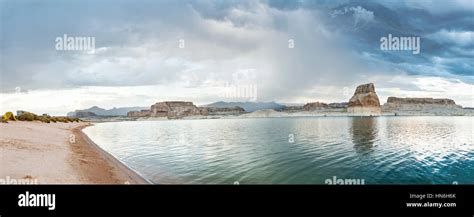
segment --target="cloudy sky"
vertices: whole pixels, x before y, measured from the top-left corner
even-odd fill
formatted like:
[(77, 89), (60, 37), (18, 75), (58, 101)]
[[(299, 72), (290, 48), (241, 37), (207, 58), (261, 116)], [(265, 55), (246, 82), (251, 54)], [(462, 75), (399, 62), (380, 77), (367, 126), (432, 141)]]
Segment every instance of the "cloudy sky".
[[(28, 110), (33, 112), (63, 115), (67, 112), (96, 105), (105, 108), (129, 106), (148, 106), (157, 101), (172, 100), (187, 100), (199, 105), (217, 101), (242, 101), (255, 100), (263, 102), (302, 103), (313, 101), (336, 102), (348, 101), (358, 84), (373, 82), (382, 103), (388, 96), (450, 98), (463, 106), (474, 106), (474, 0), (374, 1), (295, 1), (270, 0), (252, 1), (185, 1), (107, 1), (18, 1), (0, 0), (1, 7), (0, 70), (0, 111)], [(414, 54), (410, 51), (380, 50), (380, 39), (389, 35), (400, 37), (420, 37), (420, 54)], [(56, 49), (56, 38), (65, 35), (76, 37), (95, 37), (94, 51), (68, 51)], [(238, 92), (246, 87), (257, 87), (253, 94)]]

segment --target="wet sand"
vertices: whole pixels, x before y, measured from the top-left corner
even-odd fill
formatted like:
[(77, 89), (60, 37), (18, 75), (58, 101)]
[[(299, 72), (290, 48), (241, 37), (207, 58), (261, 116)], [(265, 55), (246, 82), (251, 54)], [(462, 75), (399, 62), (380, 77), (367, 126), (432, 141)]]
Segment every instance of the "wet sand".
[(109, 154), (101, 149), (84, 134), (81, 130), (91, 124), (89, 123), (49, 123), (18, 121), (11, 121), (8, 123), (0, 123), (0, 184), (13, 184), (22, 182), (32, 184), (147, 184), (148, 182), (136, 173)]

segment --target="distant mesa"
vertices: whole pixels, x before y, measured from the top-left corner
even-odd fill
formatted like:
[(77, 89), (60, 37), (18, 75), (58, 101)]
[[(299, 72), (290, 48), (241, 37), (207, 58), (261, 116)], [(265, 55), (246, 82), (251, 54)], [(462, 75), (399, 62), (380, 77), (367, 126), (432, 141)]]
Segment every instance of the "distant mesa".
[(308, 103), (303, 106), (303, 110), (310, 111), (318, 110), (331, 109), (343, 109), (348, 107), (348, 103), (347, 102), (337, 103), (331, 103), (327, 104), (322, 102), (311, 102), (309, 103)]
[(367, 84), (363, 84), (358, 86), (354, 94), (350, 99), (348, 105), (347, 112), (352, 115), (359, 116), (377, 116), (381, 115), (381, 109), (379, 99), (375, 91), (375, 87), (373, 83), (369, 83)]
[(312, 103), (308, 103), (303, 106), (303, 109), (307, 111), (319, 110), (328, 109), (329, 107), (329, 105), (325, 103), (319, 102), (310, 102)]
[(393, 113), (397, 115), (425, 114), (426, 115), (463, 115), (465, 112), (461, 106), (457, 105), (454, 100), (450, 99), (419, 98), (408, 98), (388, 97), (387, 102), (383, 106), (383, 111)]
[(326, 104), (328, 103), (321, 102), (315, 101), (317, 102), (309, 102), (302, 106), (287, 106), (280, 111), (289, 112), (312, 111), (342, 111), (347, 108), (348, 104), (347, 102), (337, 103), (332, 103)]
[(423, 104), (442, 105), (452, 105), (457, 106), (454, 100), (450, 99), (444, 99), (424, 98), (404, 98), (392, 97), (388, 97), (387, 102), (387, 104), (397, 105), (408, 104)]
[(143, 117), (151, 117), (151, 110), (141, 110), (139, 111), (129, 111), (127, 114), (128, 117), (138, 117), (136, 118)]
[(164, 102), (159, 102), (152, 105), (149, 110), (131, 111), (127, 113), (127, 117), (140, 118), (150, 117), (153, 118), (160, 118), (177, 119), (190, 116), (197, 116), (220, 115), (237, 115), (246, 112), (243, 108), (237, 106), (231, 107), (198, 107), (191, 102), (179, 101), (166, 101)]
[(200, 109), (191, 102), (177, 101), (168, 101), (166, 102), (162, 102), (156, 103), (153, 105), (151, 107), (150, 113), (151, 117), (162, 117), (175, 118), (179, 118), (187, 116), (192, 116), (201, 115)]
[(236, 106), (243, 108), (246, 112), (254, 112), (254, 111), (267, 109), (280, 110), (286, 107), (287, 106), (283, 105), (273, 102), (228, 102), (220, 101), (214, 103), (202, 106), (202, 107), (206, 107), (227, 108), (237, 107)]
[(238, 106), (233, 106), (235, 107), (199, 107), (200, 110), (202, 115), (222, 114), (230, 114), (230, 115), (234, 114), (245, 113), (246, 111), (242, 108)]

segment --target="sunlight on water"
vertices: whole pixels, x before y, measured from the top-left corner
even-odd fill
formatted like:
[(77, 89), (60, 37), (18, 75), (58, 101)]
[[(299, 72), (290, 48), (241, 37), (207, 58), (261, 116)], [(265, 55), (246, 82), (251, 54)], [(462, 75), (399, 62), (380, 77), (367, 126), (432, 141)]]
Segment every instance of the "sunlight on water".
[(364, 179), (366, 184), (436, 184), (467, 183), (474, 184), (474, 144), (473, 117), (388, 117), (366, 118), (336, 117), (314, 117), (308, 118), (223, 119), (150, 121), (99, 123), (84, 130), (91, 139), (104, 149), (155, 183), (180, 183), (231, 184), (237, 181), (241, 184), (324, 184), (325, 180), (335, 176), (339, 178)]

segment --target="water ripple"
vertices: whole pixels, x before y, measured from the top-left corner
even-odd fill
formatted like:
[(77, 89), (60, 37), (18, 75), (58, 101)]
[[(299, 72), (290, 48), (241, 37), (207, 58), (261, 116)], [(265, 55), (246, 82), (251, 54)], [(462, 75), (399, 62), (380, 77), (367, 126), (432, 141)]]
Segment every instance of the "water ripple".
[[(236, 119), (149, 121), (101, 123), (84, 130), (92, 140), (109, 152), (156, 183), (178, 183), (231, 184), (237, 181), (242, 184), (286, 184), (290, 183), (303, 184), (324, 184), (324, 180), (334, 176), (342, 178), (362, 178), (368, 184), (393, 184), (442, 183), (449, 184), (453, 182), (474, 184), (474, 160), (473, 117), (380, 117), (376, 118), (326, 117), (304, 118)], [(289, 141), (289, 135), (294, 135), (294, 141)]]

